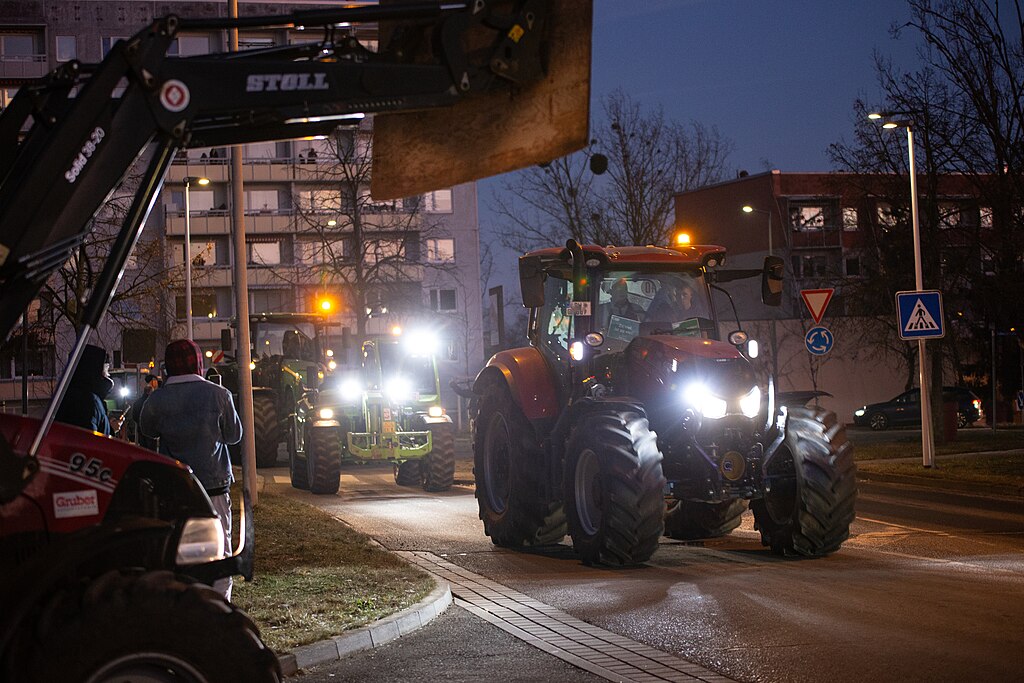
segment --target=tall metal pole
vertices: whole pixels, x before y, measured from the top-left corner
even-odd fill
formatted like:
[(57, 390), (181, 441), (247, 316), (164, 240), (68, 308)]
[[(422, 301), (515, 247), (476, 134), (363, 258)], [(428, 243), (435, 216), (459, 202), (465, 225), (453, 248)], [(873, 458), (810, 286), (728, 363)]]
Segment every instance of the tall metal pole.
[[(235, 306), (237, 321), (237, 360), (239, 375), (239, 408), (243, 427), (242, 454), (246, 463), (247, 478), (243, 483), (254, 505), (258, 503), (257, 476), (255, 449), (251, 361), (251, 345), (249, 331), (249, 320), (246, 243), (245, 239), (243, 173), (242, 161), (244, 146), (235, 144), (232, 148), (231, 162), (233, 246), (234, 266)], [(229, 51), (238, 52), (238, 28), (231, 28), (229, 32)], [(238, 0), (229, 0), (229, 17), (238, 18)]]
[(185, 297), (186, 319), (186, 333), (187, 339), (194, 340), (193, 329), (192, 306), (192, 290), (190, 236), (190, 184), (191, 178), (186, 176), (185, 181), (184, 197), (185, 209), (185, 242), (184, 246), (185, 258)]
[[(924, 467), (929, 468), (934, 465), (934, 438), (931, 414), (931, 396), (929, 384), (929, 366), (924, 339), (919, 339), (918, 343), (922, 444), (922, 459)], [(918, 292), (924, 290), (918, 204), (917, 184), (912, 124), (908, 122), (906, 126), (908, 144), (913, 240), (915, 263), (915, 285)]]

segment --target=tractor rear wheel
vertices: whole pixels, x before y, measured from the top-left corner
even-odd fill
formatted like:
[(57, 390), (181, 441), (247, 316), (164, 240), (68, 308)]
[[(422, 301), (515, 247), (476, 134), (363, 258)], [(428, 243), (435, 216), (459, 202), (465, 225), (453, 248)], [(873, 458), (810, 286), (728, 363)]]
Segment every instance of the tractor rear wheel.
[(566, 535), (566, 525), (564, 507), (561, 501), (548, 502), (543, 495), (546, 467), (544, 455), (533, 429), (517, 406), (504, 383), (496, 380), (484, 386), (479, 413), (475, 421), (474, 444), (474, 471), (479, 512), (485, 531), (495, 545), (510, 548), (558, 543)]
[(401, 486), (420, 486), (422, 482), (421, 467), (422, 464), (420, 460), (410, 460), (395, 465), (394, 469), (395, 483)]
[(309, 441), (306, 445), (306, 455), (309, 490), (315, 494), (333, 494), (337, 492), (340, 486), (341, 450), (337, 429), (332, 427), (318, 428), (314, 427), (309, 432)]
[(309, 490), (308, 468), (306, 454), (308, 443), (306, 436), (308, 428), (293, 415), (290, 421), (291, 428), (288, 437), (289, 465), (289, 474), (292, 487), (301, 490)]
[(655, 551), (664, 528), (664, 479), (661, 452), (642, 412), (612, 410), (585, 416), (576, 427), (567, 447), (567, 467), (565, 479), (569, 533), (576, 551), (586, 563), (603, 563), (611, 565), (632, 565), (646, 562)]
[(833, 412), (815, 408), (791, 408), (787, 417), (784, 442), (765, 467), (766, 492), (763, 498), (751, 502), (756, 527), (760, 532), (763, 545), (768, 546), (777, 554), (791, 554), (812, 557), (824, 556), (837, 550), (849, 534), (849, 527), (855, 516), (854, 506), (857, 494), (856, 469), (853, 459), (853, 446), (847, 439), (844, 427)]
[(670, 506), (665, 516), (665, 535), (678, 540), (691, 540), (721, 537), (728, 534), (740, 525), (742, 515), (746, 508), (745, 500), (736, 500), (717, 503), (706, 503), (681, 500)]
[(429, 492), (447, 491), (454, 484), (455, 467), (454, 434), (454, 426), (450, 421), (428, 425), (432, 440), (432, 449), (421, 463), (421, 468), (423, 480), (423, 488)]
[(282, 680), (276, 655), (261, 642), (257, 628), (250, 618), (209, 587), (165, 571), (131, 574), (112, 571), (100, 577), (82, 591), (65, 591), (54, 598), (37, 626), (42, 635), (30, 670), (41, 681), (73, 681), (172, 680), (199, 683), (233, 680), (266, 682)]
[(277, 410), (273, 396), (263, 393), (253, 394), (253, 417), (257, 467), (269, 467), (276, 466), (278, 446), (281, 440), (281, 431)]

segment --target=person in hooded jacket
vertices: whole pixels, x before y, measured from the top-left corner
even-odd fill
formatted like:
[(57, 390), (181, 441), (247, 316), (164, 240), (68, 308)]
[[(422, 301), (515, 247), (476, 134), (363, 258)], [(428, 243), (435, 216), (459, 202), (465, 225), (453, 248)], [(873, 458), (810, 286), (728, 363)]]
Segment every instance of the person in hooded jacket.
[(57, 421), (87, 429), (109, 436), (112, 430), (104, 401), (115, 384), (109, 375), (109, 363), (106, 349), (93, 345), (86, 345), (55, 417)]

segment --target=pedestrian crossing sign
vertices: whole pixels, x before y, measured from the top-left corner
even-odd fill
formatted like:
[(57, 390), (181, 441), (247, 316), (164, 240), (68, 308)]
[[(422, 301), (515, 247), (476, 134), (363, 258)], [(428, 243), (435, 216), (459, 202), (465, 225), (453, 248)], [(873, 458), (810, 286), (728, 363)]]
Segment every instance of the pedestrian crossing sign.
[(944, 334), (944, 322), (941, 292), (934, 290), (926, 291), (906, 291), (896, 293), (896, 299), (898, 318), (898, 327), (901, 339), (919, 339), (942, 338)]

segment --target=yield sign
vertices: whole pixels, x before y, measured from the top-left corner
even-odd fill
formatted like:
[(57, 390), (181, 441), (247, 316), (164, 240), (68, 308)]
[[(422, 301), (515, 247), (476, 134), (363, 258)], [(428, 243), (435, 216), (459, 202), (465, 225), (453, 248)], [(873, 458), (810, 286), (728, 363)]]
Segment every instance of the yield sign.
[(822, 289), (801, 290), (801, 295), (815, 323), (820, 322), (829, 303), (834, 293), (834, 288)]

